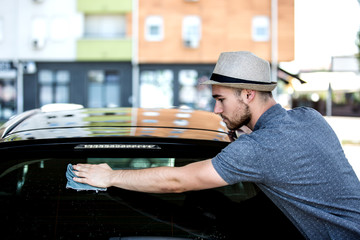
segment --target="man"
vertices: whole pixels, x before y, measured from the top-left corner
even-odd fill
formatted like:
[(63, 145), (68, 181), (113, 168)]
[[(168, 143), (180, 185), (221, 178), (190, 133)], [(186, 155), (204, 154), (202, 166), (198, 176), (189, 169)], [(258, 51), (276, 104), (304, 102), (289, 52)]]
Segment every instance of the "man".
[(136, 170), (113, 170), (106, 164), (95, 165), (79, 164), (73, 167), (77, 171), (75, 181), (99, 187), (108, 187), (113, 186), (131, 190), (147, 192), (180, 192), (218, 187), (243, 181), (254, 182), (284, 213), (307, 239), (360, 239), (360, 183), (344, 154), (340, 143), (332, 129), (318, 112), (309, 108), (299, 108), (287, 111), (277, 104), (270, 93), (277, 85), (270, 80), (270, 70), (269, 63), (248, 52), (227, 52), (221, 54), (210, 79), (203, 84), (212, 84), (212, 94), (216, 101), (214, 112), (220, 115), (230, 130), (235, 130), (245, 125), (253, 132), (249, 134), (243, 134), (212, 159), (194, 163), (181, 167), (165, 167)]

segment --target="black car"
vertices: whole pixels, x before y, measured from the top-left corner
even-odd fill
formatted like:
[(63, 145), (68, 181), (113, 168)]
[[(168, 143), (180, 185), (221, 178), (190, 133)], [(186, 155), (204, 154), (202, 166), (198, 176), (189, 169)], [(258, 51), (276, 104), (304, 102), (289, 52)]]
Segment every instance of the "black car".
[(0, 130), (0, 185), (1, 239), (257, 239), (261, 238), (292, 239), (301, 238), (299, 232), (268, 198), (252, 183), (240, 183), (215, 189), (172, 194), (149, 194), (108, 187), (107, 191), (78, 191), (66, 188), (67, 180), (65, 174), (68, 164), (87, 163), (107, 163), (114, 169), (133, 169), (163, 166), (180, 166), (196, 161), (212, 158), (229, 144), (226, 127), (218, 116), (212, 113), (187, 109), (102, 108), (96, 109), (87, 109), (77, 105), (50, 105), (40, 109), (32, 110), (19, 115), (4, 124)]

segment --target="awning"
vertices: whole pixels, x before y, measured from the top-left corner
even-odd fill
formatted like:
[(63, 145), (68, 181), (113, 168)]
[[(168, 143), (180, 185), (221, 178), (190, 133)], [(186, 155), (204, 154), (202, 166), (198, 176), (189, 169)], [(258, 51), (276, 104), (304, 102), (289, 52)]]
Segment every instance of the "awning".
[(356, 92), (360, 91), (360, 75), (353, 72), (314, 72), (312, 73), (301, 73), (300, 77), (308, 83), (302, 84), (295, 82), (292, 84), (294, 88), (295, 92), (303, 93), (320, 92), (327, 92), (329, 89), (329, 83), (333, 92), (345, 92), (343, 93), (352, 92)]
[(278, 71), (277, 75), (278, 79), (283, 81), (287, 84), (291, 83), (294, 78), (296, 79), (302, 84), (306, 83), (306, 81), (305, 81), (298, 76), (299, 75), (292, 74), (279, 67), (278, 66)]

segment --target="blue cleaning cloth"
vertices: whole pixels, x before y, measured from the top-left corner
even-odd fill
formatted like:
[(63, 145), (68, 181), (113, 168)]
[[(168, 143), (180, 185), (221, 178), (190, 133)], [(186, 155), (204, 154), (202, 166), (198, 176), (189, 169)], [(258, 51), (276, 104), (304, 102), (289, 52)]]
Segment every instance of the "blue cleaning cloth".
[(73, 179), (73, 177), (78, 177), (74, 174), (75, 168), (74, 170), (72, 164), (68, 164), (66, 173), (66, 177), (68, 181), (66, 187), (67, 188), (73, 189), (78, 191), (89, 190), (93, 190), (97, 192), (100, 191), (105, 191), (108, 189), (106, 188), (100, 188), (92, 186), (87, 184), (75, 182)]

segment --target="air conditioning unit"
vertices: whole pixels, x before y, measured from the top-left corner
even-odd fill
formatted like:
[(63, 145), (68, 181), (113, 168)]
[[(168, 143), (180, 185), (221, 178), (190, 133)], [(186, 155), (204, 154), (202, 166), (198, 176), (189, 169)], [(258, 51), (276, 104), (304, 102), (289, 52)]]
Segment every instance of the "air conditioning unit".
[(199, 40), (189, 39), (184, 39), (183, 43), (185, 47), (190, 48), (198, 48), (199, 46)]
[(33, 48), (34, 49), (38, 50), (43, 49), (45, 45), (45, 41), (44, 39), (36, 38), (34, 39), (32, 39), (31, 44)]
[(37, 70), (36, 63), (32, 61), (27, 61), (29, 62), (24, 62), (23, 65), (23, 73), (26, 74), (32, 74), (36, 73)]

